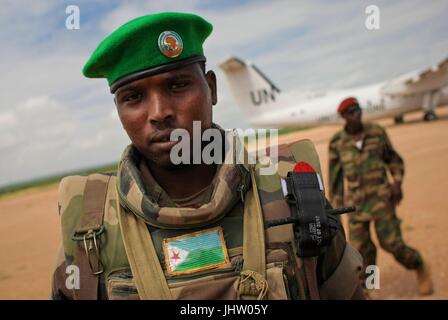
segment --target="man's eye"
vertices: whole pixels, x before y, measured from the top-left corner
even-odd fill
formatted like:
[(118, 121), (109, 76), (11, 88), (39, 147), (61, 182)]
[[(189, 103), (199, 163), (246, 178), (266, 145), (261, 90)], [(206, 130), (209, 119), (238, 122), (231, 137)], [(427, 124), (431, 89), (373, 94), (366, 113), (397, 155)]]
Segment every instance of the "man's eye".
[(142, 97), (143, 96), (139, 93), (131, 93), (133, 94), (129, 94), (125, 96), (124, 95), (123, 101), (126, 102), (134, 102), (140, 100)]
[(181, 82), (177, 82), (172, 84), (171, 87), (172, 90), (179, 90), (184, 88), (188, 86), (189, 82), (187, 81), (183, 81)]

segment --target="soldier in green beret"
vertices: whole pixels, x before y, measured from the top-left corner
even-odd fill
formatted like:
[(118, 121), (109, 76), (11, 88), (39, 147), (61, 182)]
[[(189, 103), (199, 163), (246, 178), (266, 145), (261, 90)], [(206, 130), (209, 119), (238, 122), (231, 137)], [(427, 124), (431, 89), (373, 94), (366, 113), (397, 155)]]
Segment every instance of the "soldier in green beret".
[[(281, 218), (291, 214), (282, 192), (281, 181), (297, 162), (305, 158), (320, 172), (320, 165), (314, 146), (308, 141), (299, 141), (280, 148), (277, 172), (268, 176), (259, 174), (263, 164), (216, 163), (176, 164), (172, 161), (171, 152), (178, 142), (170, 139), (174, 130), (183, 129), (192, 137), (194, 133), (193, 121), (200, 121), (202, 133), (211, 128), (218, 129), (225, 140), (229, 135), (212, 121), (212, 107), (218, 102), (215, 72), (206, 70), (202, 44), (212, 31), (212, 24), (195, 14), (170, 12), (143, 16), (130, 21), (119, 28), (101, 42), (85, 65), (83, 72), (86, 77), (107, 79), (122, 124), (132, 143), (124, 150), (116, 174), (97, 174), (65, 177), (60, 183), (59, 202), (62, 230), (62, 243), (53, 277), (52, 298), (57, 299), (348, 299), (363, 297), (358, 278), (362, 263), (360, 255), (345, 241), (344, 231), (339, 231), (328, 246), (320, 249), (318, 257), (298, 258), (292, 225), (282, 225), (264, 230), (265, 219)], [(224, 158), (233, 150), (225, 150)]]
[[(344, 180), (346, 184), (346, 200), (349, 204), (357, 206), (357, 212), (349, 216), (349, 232), (350, 242), (362, 255), (364, 259), (364, 270), (367, 266), (376, 264), (376, 248), (370, 237), (370, 226), (373, 221), (381, 248), (392, 254), (399, 263), (408, 269), (417, 270), (419, 292), (424, 295), (431, 294), (433, 289), (429, 268), (418, 251), (406, 245), (402, 239), (400, 220), (396, 215), (395, 208), (400, 202), (402, 198), (401, 186), (404, 174), (404, 162), (400, 156), (393, 147), (384, 128), (376, 124), (362, 122), (362, 111), (356, 98), (351, 97), (343, 100), (338, 107), (338, 112), (345, 121), (345, 127), (334, 135), (330, 142), (329, 151), (330, 195), (333, 205), (341, 207), (344, 203)], [(393, 178), (393, 183), (388, 182), (387, 169)], [(367, 276), (364, 271), (361, 278), (363, 287)]]

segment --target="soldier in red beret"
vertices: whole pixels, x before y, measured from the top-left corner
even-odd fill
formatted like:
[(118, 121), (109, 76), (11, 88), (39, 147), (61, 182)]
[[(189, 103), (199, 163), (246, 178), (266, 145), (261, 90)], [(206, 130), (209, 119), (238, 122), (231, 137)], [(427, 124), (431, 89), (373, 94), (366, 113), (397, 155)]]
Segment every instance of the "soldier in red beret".
[[(331, 140), (329, 150), (330, 168), (330, 196), (333, 206), (353, 205), (357, 206), (357, 211), (350, 215), (349, 222), (350, 243), (361, 253), (364, 259), (364, 268), (376, 264), (376, 248), (370, 237), (370, 224), (373, 222), (381, 247), (393, 255), (398, 262), (405, 267), (417, 271), (418, 285), (419, 292), (424, 295), (433, 293), (433, 287), (428, 265), (424, 262), (420, 253), (416, 250), (406, 245), (403, 240), (400, 225), (401, 220), (397, 217), (395, 209), (402, 199), (402, 184), (404, 173), (404, 162), (400, 156), (393, 147), (384, 128), (376, 124), (362, 122), (362, 110), (357, 99), (352, 96), (343, 100), (338, 107), (338, 112), (345, 121), (345, 127), (335, 134)], [(393, 181), (389, 182), (387, 171), (392, 175)], [(364, 281), (368, 274), (363, 272), (361, 277)], [(344, 198), (344, 181), (346, 185), (347, 193)], [(366, 283), (362, 280), (364, 288)]]

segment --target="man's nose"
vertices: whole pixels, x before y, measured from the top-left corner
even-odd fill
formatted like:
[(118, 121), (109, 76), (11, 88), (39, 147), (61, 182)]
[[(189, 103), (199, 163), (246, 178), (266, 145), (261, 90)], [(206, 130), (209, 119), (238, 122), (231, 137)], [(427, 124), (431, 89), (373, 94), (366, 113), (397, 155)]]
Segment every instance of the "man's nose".
[(150, 94), (150, 99), (148, 99), (148, 121), (152, 124), (156, 125), (162, 123), (172, 120), (174, 117), (174, 110), (169, 98), (168, 100), (163, 94), (155, 93)]

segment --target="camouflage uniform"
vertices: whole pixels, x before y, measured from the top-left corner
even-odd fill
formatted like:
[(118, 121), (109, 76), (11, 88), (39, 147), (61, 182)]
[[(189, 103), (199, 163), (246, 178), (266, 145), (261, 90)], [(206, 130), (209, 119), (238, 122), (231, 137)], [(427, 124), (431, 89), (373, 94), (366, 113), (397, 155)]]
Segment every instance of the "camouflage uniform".
[[(357, 147), (354, 138), (344, 130), (337, 132), (331, 140), (329, 148), (330, 176), (330, 198), (334, 206), (342, 206), (345, 200), (345, 205), (353, 205), (357, 206), (357, 211), (349, 216), (349, 241), (362, 255), (364, 259), (364, 266), (376, 264), (376, 248), (371, 240), (369, 228), (372, 221), (374, 225), (381, 247), (393, 255), (398, 262), (409, 269), (418, 269), (422, 264), (422, 259), (419, 253), (405, 244), (402, 238), (400, 227), (400, 220), (396, 215), (395, 208), (391, 199), (391, 188), (387, 175), (387, 169), (391, 174), (394, 180), (401, 183), (404, 173), (404, 164), (402, 159), (394, 149), (384, 129), (377, 124), (364, 124), (364, 132), (361, 149)], [(344, 189), (344, 179), (347, 184)], [(344, 199), (344, 190), (346, 194)]]
[[(86, 298), (78, 293), (86, 288), (75, 289), (66, 287), (67, 265), (89, 265), (85, 255), (77, 255), (77, 250), (83, 249), (83, 241), (74, 241), (72, 235), (82, 219), (81, 212), (86, 205), (86, 184), (102, 183), (108, 187), (104, 201), (104, 230), (98, 240), (100, 248), (99, 255), (104, 270), (99, 276), (98, 293), (88, 298), (97, 299), (138, 299), (145, 296), (139, 288), (126, 244), (127, 238), (132, 235), (124, 233), (127, 219), (133, 219), (144, 227), (143, 237), (149, 235), (156, 253), (157, 263), (168, 286), (168, 299), (245, 299), (249, 296), (267, 299), (309, 299), (316, 295), (310, 283), (315, 282), (318, 296), (325, 299), (332, 298), (347, 299), (351, 298), (358, 284), (357, 277), (362, 264), (360, 255), (346, 243), (343, 231), (339, 232), (328, 247), (322, 248), (320, 255), (314, 261), (314, 272), (306, 268), (306, 260), (297, 258), (292, 226), (286, 225), (270, 228), (265, 231), (262, 227), (256, 232), (252, 229), (246, 230), (248, 217), (254, 211), (260, 212), (262, 220), (283, 218), (289, 211), (281, 189), (280, 178), (293, 168), (297, 160), (298, 148), (297, 143), (279, 150), (279, 162), (277, 174), (269, 176), (259, 175), (260, 163), (251, 171), (247, 165), (220, 164), (210, 189), (200, 194), (204, 203), (198, 208), (179, 207), (153, 179), (148, 177), (149, 173), (139, 152), (131, 145), (125, 150), (116, 176), (92, 175), (88, 177), (76, 176), (64, 178), (60, 184), (59, 199), (63, 241), (53, 279), (52, 294), (53, 299), (71, 299)], [(231, 262), (224, 266), (187, 275), (174, 276), (167, 273), (162, 245), (163, 239), (193, 232), (215, 226), (221, 226)], [(258, 247), (249, 238), (264, 239), (262, 245), (263, 251), (260, 255), (265, 282), (254, 276), (254, 273), (244, 273), (251, 257)], [(301, 160), (319, 165), (313, 146), (313, 153), (302, 155)], [(81, 277), (92, 276), (88, 273), (81, 271)], [(131, 234), (137, 234), (139, 230), (135, 226)], [(247, 208), (259, 208), (249, 212)], [(313, 145), (307, 140), (306, 146)]]

